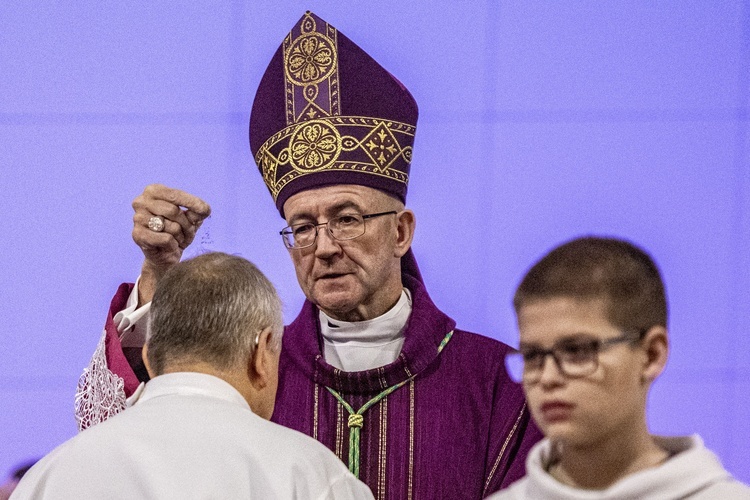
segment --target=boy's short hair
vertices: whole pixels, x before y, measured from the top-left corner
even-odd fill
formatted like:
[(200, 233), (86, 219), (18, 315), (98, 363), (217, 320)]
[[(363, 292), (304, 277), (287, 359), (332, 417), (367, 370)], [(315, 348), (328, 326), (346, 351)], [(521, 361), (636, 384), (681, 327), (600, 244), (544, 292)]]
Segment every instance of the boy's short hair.
[(614, 326), (627, 330), (639, 331), (655, 326), (667, 326), (667, 304), (664, 284), (658, 268), (653, 260), (644, 250), (629, 242), (620, 239), (589, 236), (575, 239), (556, 247), (531, 268), (518, 286), (513, 302), (516, 313), (526, 304), (535, 300), (563, 297), (586, 300), (595, 299), (605, 299), (608, 319)]

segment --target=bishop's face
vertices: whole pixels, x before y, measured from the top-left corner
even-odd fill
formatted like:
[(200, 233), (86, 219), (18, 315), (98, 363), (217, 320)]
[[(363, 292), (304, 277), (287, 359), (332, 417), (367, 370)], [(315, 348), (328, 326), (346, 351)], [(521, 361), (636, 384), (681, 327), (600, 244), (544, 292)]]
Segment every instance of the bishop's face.
[[(532, 415), (546, 437), (570, 447), (583, 449), (607, 442), (616, 442), (629, 435), (635, 436), (645, 426), (645, 405), (648, 385), (643, 376), (646, 357), (638, 343), (623, 342), (614, 344), (598, 353), (598, 361), (595, 371), (588, 375), (576, 378), (564, 375), (550, 355), (546, 357), (537, 381), (524, 381), (524, 388)], [(604, 300), (582, 300), (564, 297), (535, 300), (521, 307), (518, 313), (521, 350), (546, 349), (588, 339), (603, 341), (621, 336), (623, 332), (608, 321)]]
[(399, 213), (365, 220), (365, 233), (355, 239), (340, 241), (333, 238), (324, 225), (319, 226), (316, 242), (309, 247), (289, 249), (299, 283), (307, 298), (330, 316), (345, 321), (359, 321), (371, 319), (382, 314), (394, 305), (401, 293), (400, 259), (410, 247), (413, 225), (405, 229), (403, 222), (405, 218), (413, 222), (413, 214), (392, 197), (372, 188), (356, 185), (335, 185), (300, 192), (290, 197), (284, 204), (284, 213), (289, 226), (304, 223), (322, 224), (334, 217), (353, 214), (365, 215), (393, 210)]

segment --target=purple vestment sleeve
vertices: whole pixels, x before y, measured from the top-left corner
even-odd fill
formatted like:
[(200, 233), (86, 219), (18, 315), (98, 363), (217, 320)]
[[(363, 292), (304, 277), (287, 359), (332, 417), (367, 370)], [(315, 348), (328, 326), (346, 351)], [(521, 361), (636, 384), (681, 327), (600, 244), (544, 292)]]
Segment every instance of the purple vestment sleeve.
[(140, 383), (134, 371), (131, 367), (123, 351), (120, 341), (119, 333), (113, 319), (118, 312), (126, 308), (128, 298), (134, 286), (134, 283), (122, 283), (112, 299), (105, 323), (106, 338), (105, 347), (107, 366), (113, 373), (123, 379), (125, 393), (128, 398), (136, 390)]

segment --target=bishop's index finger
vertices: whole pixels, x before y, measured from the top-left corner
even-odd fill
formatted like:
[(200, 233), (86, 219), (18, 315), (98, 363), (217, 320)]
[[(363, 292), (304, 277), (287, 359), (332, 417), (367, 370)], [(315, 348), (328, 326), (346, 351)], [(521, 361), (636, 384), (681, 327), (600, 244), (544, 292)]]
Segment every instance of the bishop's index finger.
[(200, 214), (193, 211), (189, 209), (183, 212), (184, 214), (191, 223), (196, 227), (200, 227), (203, 222), (206, 218), (210, 216), (210, 207), (207, 214)]
[(191, 222), (195, 224), (197, 220), (202, 220), (209, 216), (211, 212), (210, 205), (200, 198), (182, 190), (160, 186), (158, 196), (164, 200), (185, 209), (188, 214), (192, 214), (192, 216), (188, 216)]

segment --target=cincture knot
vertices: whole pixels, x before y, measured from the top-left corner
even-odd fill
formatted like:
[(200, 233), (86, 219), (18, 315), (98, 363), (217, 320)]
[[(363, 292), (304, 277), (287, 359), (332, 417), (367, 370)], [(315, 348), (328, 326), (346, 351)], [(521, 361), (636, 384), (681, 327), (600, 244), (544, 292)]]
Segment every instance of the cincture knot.
[[(385, 398), (392, 393), (408, 383), (412, 382), (418, 374), (414, 374), (398, 383), (387, 388), (368, 401), (356, 412), (349, 403), (348, 404), (337, 391), (329, 387), (325, 387), (346, 410), (349, 414), (348, 419), (348, 427), (351, 429), (349, 435), (349, 469), (355, 477), (359, 477), (360, 455), (360, 435), (364, 420), (362, 413)], [(453, 331), (449, 331), (437, 348), (438, 353), (441, 352), (453, 335)]]
[(357, 427), (361, 428), (363, 425), (363, 416), (359, 414), (350, 414), (348, 418), (348, 427)]

